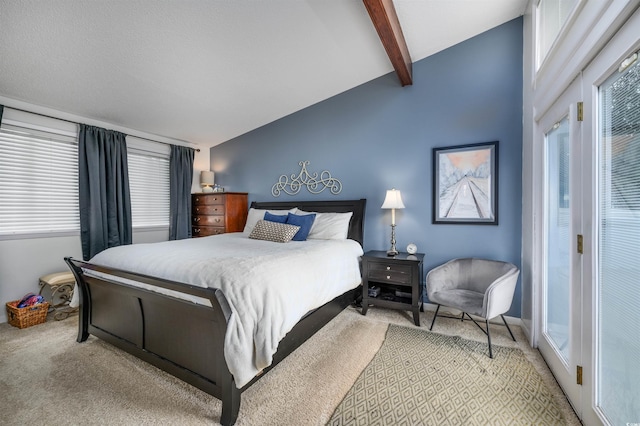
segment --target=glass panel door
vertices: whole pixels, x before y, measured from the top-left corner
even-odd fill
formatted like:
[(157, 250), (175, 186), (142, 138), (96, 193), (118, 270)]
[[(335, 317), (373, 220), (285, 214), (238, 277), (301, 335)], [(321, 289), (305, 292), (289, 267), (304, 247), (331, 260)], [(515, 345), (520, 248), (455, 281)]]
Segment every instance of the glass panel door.
[(599, 87), (599, 175), (598, 265), (596, 299), (597, 308), (596, 404), (610, 424), (635, 424), (640, 422), (640, 313), (640, 74), (640, 62), (636, 61), (629, 66), (616, 72)]
[(557, 122), (546, 135), (547, 168), (546, 185), (547, 190), (546, 197), (546, 262), (544, 286), (545, 297), (544, 324), (544, 330), (555, 349), (562, 358), (564, 365), (569, 363), (569, 351), (571, 343), (569, 338), (570, 312), (568, 308), (570, 304), (571, 273), (570, 252), (571, 244), (570, 213), (570, 157), (571, 149), (568, 117), (564, 117), (561, 121)]
[(543, 169), (544, 173), (544, 192), (539, 198), (544, 210), (542, 251), (541, 334), (538, 343), (539, 350), (577, 413), (581, 411), (582, 391), (576, 382), (576, 370), (581, 361), (582, 350), (581, 321), (581, 306), (580, 301), (582, 289), (581, 256), (576, 250), (576, 235), (581, 234), (582, 218), (581, 202), (582, 174), (581, 153), (581, 124), (577, 119), (577, 106), (582, 94), (581, 81), (577, 78), (541, 119), (539, 123), (544, 139)]

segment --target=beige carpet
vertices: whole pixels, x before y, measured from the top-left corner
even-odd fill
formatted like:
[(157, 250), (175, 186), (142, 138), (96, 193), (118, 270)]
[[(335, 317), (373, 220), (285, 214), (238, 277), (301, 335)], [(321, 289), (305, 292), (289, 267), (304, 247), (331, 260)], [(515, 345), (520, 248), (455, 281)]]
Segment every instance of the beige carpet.
[[(54, 425), (100, 424), (127, 425), (154, 424), (193, 425), (218, 423), (221, 406), (218, 400), (93, 337), (83, 344), (76, 344), (77, 316), (58, 322), (50, 319), (47, 323), (20, 330), (5, 324), (0, 325), (0, 425), (43, 423)], [(365, 318), (356, 309), (348, 308), (268, 374), (243, 393), (238, 425), (324, 425), (381, 346), (390, 322), (414, 328), (407, 313), (371, 308)], [(537, 352), (528, 348), (518, 327), (513, 330), (519, 340), (517, 344), (499, 329), (492, 334), (496, 345), (518, 345), (542, 376), (554, 395), (568, 424), (579, 424)], [(483, 335), (470, 323), (439, 318), (436, 328), (439, 333), (456, 334), (482, 341)], [(432, 313), (422, 313), (423, 330)]]

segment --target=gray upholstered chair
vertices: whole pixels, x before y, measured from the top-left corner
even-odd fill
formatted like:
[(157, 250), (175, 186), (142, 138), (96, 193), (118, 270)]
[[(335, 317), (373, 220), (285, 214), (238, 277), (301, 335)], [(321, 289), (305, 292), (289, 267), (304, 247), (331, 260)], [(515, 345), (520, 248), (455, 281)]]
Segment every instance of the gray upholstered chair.
[[(489, 320), (500, 315), (514, 342), (515, 338), (503, 316), (511, 306), (519, 271), (515, 265), (506, 262), (473, 258), (462, 258), (452, 260), (429, 271), (426, 278), (426, 290), (430, 302), (437, 304), (436, 311), (430, 329), (432, 330), (441, 305), (454, 308), (462, 312), (460, 319), (464, 320), (465, 314), (488, 336), (489, 356), (493, 358), (489, 328)], [(486, 330), (481, 326), (470, 314), (484, 319)]]

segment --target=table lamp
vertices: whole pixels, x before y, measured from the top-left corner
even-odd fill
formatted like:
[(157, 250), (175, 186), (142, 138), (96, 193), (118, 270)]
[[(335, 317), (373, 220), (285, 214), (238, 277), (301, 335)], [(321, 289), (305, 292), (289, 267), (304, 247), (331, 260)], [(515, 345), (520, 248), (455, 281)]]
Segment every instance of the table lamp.
[(396, 249), (395, 230), (395, 209), (401, 209), (405, 208), (401, 196), (401, 191), (394, 189), (390, 189), (392, 190), (387, 190), (385, 199), (381, 208), (384, 209), (392, 209), (391, 238), (391, 248), (387, 252), (387, 256), (394, 256), (398, 254), (398, 250)]
[(213, 192), (214, 178), (214, 172), (212, 171), (201, 171), (200, 176), (200, 184), (203, 189), (202, 190), (203, 193), (209, 193)]

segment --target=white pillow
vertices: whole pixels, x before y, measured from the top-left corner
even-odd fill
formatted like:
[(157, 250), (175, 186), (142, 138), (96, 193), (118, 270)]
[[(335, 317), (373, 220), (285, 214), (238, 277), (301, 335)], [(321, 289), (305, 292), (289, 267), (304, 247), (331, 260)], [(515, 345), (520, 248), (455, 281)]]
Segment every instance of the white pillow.
[(307, 212), (298, 209), (298, 214), (306, 214), (315, 213), (316, 215), (315, 219), (307, 238), (308, 239), (340, 240), (344, 240), (348, 238), (349, 225), (353, 212), (341, 213), (329, 213)]
[(258, 209), (250, 208), (248, 213), (246, 222), (245, 227), (243, 232), (249, 234), (253, 229), (259, 220), (264, 219), (264, 215), (267, 211), (272, 214), (279, 215), (287, 215), (289, 212), (294, 213), (298, 210), (295, 208), (288, 210), (274, 210)]

